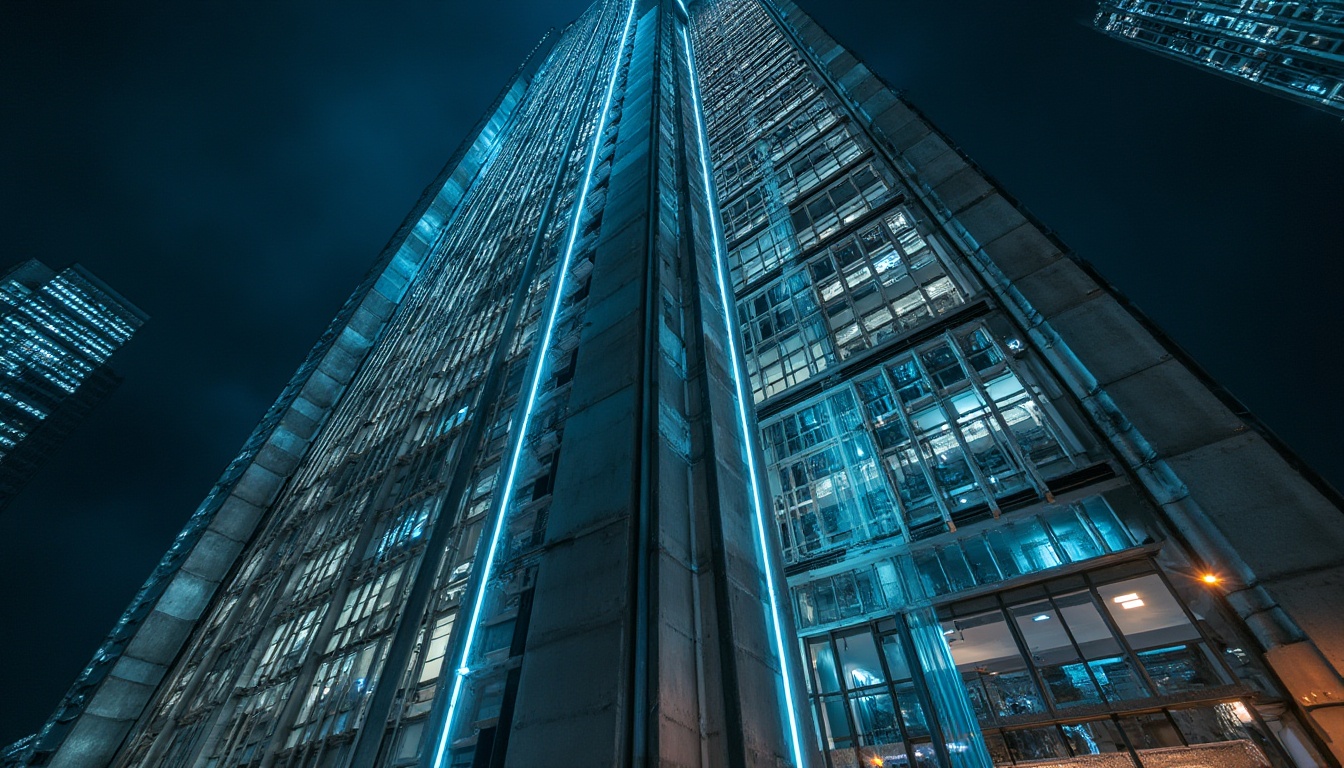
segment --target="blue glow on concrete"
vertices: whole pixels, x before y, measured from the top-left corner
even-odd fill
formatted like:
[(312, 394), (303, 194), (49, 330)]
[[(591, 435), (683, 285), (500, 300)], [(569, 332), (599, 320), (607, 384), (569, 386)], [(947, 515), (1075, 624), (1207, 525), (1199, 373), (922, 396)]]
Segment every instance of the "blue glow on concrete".
[(702, 120), (697, 77), (692, 49), (684, 24), (680, 33), (686, 52), (693, 114), (695, 119), (698, 148), (707, 204), (720, 298), (723, 305), (728, 351), (737, 398), (737, 407), (751, 488), (751, 501), (757, 537), (757, 545), (770, 603), (770, 615), (781, 672), (787, 717), (795, 766), (804, 766), (797, 709), (786, 668), (788, 663), (781, 625), (779, 600), (770, 555), (754, 453), (750, 444), (750, 421), (747, 411), (747, 394), (735, 342), (739, 330), (736, 326), (734, 307), (728, 288), (728, 272), (709, 165), (707, 144)]
[(593, 143), (565, 249), (551, 291), (552, 296), (544, 333), (537, 347), (537, 357), (524, 411), (517, 429), (518, 434), (501, 494), (501, 500), (474, 601), (462, 650), (433, 762), (434, 768), (442, 768), (463, 684), (471, 671), (469, 663), (486, 596), (510, 506), (510, 500), (537, 397), (546, 367), (546, 355), (550, 345), (560, 306), (593, 172), (595, 168), (634, 15), (636, 0), (631, 0), (598, 123), (593, 135)]

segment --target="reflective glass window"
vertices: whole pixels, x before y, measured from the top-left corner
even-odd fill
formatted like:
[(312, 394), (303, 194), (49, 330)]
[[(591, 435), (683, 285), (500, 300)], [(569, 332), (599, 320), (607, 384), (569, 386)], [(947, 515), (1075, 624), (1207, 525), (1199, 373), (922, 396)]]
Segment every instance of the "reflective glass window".
[(961, 674), (977, 716), (981, 721), (1047, 711), (1044, 702), (1001, 611), (994, 611), (943, 621), (943, 632), (958, 670)]

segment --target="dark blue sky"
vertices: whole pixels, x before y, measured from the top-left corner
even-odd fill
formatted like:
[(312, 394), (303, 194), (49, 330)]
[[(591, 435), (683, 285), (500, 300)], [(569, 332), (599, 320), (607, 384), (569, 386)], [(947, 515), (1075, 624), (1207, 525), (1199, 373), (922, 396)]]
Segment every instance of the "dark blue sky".
[[(121, 5), (17, 0), (0, 6), (0, 219), (8, 262), (34, 256), (58, 267), (78, 260), (151, 314), (151, 321), (114, 362), (126, 382), (80, 429), (0, 520), (0, 616), (0, 743), (38, 727), (414, 201), (543, 31), (574, 18), (587, 3), (565, 0), (454, 2)], [(802, 5), (915, 102), (974, 159), (1095, 265), (1289, 443), (1338, 485), (1344, 482), (1338, 354), (1344, 260), (1344, 127), (1337, 119), (1117, 43), (1087, 29), (1087, 0), (1017, 3), (994, 0), (802, 0)]]

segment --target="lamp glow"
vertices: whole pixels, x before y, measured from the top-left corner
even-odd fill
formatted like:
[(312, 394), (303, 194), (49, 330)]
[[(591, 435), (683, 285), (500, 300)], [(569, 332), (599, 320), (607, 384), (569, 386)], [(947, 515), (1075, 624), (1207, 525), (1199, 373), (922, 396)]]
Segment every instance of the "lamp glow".
[(433, 761), (434, 768), (442, 768), (463, 684), (470, 671), (469, 663), (486, 595), (509, 510), (509, 503), (545, 367), (546, 357), (554, 330), (593, 172), (595, 168), (634, 15), (636, 0), (631, 0), (603, 103), (583, 181), (575, 207), (569, 235), (551, 292), (551, 302), (544, 333), (535, 351), (536, 359), (525, 408), (521, 418), (509, 467), (500, 497), (500, 503), (473, 605), (461, 656), (450, 695)]
[(1222, 581), (1220, 577), (1213, 573), (1205, 573), (1200, 577), (1202, 582), (1208, 585), (1217, 585)]
[(737, 330), (734, 326), (734, 311), (727, 283), (728, 273), (716, 211), (717, 206), (709, 166), (707, 142), (702, 120), (697, 76), (691, 44), (684, 23), (680, 31), (686, 55), (692, 110), (695, 122), (697, 143), (705, 192), (717, 281), (724, 314), (728, 357), (736, 394), (736, 402), (751, 489), (751, 503), (754, 519), (758, 550), (770, 603), (770, 616), (780, 667), (794, 765), (800, 768), (805, 765), (802, 752), (799, 719), (788, 675), (784, 671), (788, 661), (781, 626), (779, 600), (772, 570), (754, 454), (750, 444), (750, 422), (747, 412), (747, 395), (736, 348)]

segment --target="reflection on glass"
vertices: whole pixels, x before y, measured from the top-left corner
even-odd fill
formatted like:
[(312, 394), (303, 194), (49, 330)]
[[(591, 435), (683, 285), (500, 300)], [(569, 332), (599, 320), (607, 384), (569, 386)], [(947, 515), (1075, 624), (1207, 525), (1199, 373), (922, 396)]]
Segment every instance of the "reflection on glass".
[(902, 740), (901, 732), (894, 704), (890, 695), (884, 692), (850, 697), (860, 745), (870, 745), (894, 743)]
[(1006, 576), (1032, 573), (1063, 564), (1063, 560), (1055, 549), (1039, 520), (1025, 519), (987, 533), (990, 547)]
[[(1244, 713), (1246, 706), (1238, 704), (1221, 704), (1210, 707), (1171, 710), (1170, 715), (1189, 744), (1200, 744), (1251, 738), (1237, 711), (1239, 705)], [(1245, 715), (1249, 720), (1249, 712)]]
[(1222, 685), (1228, 682), (1220, 666), (1210, 656), (1208, 648), (1202, 643), (1193, 643), (1138, 652), (1138, 656), (1160, 694), (1167, 695)]
[(808, 641), (809, 654), (817, 681), (819, 691), (823, 693), (840, 691), (834, 656), (828, 638), (814, 638)]
[(1099, 691), (1070, 640), (1059, 616), (1049, 602), (1043, 601), (1013, 608), (1012, 612), (1019, 630), (1035, 664), (1050, 693), (1052, 699), (1058, 708), (1102, 704)]
[(843, 699), (838, 696), (823, 697), (819, 702), (820, 718), (824, 730), (827, 748), (833, 750), (853, 747), (854, 742), (853, 735), (851, 731)]
[(992, 720), (998, 717), (1008, 717), (1045, 711), (1044, 704), (1001, 612), (997, 610), (942, 623), (943, 631), (954, 661), (971, 696), (972, 706), (979, 720)]
[(1004, 732), (1003, 736), (1013, 759), (1020, 762), (1025, 761), (1068, 757), (1069, 755), (1064, 743), (1055, 727), (1047, 727)]
[(1045, 519), (1071, 562), (1078, 562), (1102, 555), (1103, 551), (1072, 506), (1049, 513)]
[(1102, 754), (1128, 751), (1122, 736), (1114, 721), (1106, 719), (1064, 725), (1060, 728), (1069, 747), (1075, 755)]
[(871, 632), (867, 626), (838, 635), (836, 641), (846, 688), (855, 689), (866, 687), (884, 682), (884, 677), (875, 642)]
[(901, 644), (899, 635), (892, 634), (882, 637), (882, 648), (892, 680), (897, 681), (911, 679), (911, 674), (904, 650)]
[(1147, 686), (1129, 658), (1124, 656), (1117, 656), (1089, 661), (1088, 664), (1104, 694), (1109, 701), (1115, 702), (1146, 697), (1150, 695)]
[(918, 697), (914, 683), (902, 683), (895, 686), (899, 709), (908, 735), (914, 738), (925, 737), (930, 733), (926, 715), (923, 707)]
[(1120, 719), (1121, 726), (1132, 745), (1137, 749), (1150, 749), (1170, 747), (1178, 747), (1183, 745), (1180, 735), (1163, 712), (1128, 716)]

